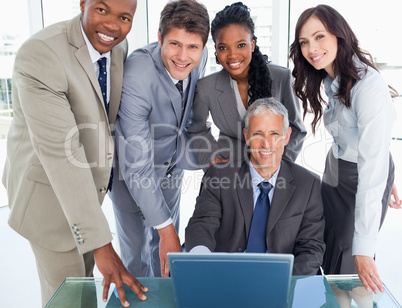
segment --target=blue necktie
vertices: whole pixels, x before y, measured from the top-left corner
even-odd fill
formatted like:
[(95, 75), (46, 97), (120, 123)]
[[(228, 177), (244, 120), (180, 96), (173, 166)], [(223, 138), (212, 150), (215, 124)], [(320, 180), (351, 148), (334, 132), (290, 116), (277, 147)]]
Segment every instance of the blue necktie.
[(108, 113), (107, 94), (107, 70), (106, 65), (107, 59), (106, 57), (102, 57), (97, 61), (99, 65), (99, 74), (98, 79), (102, 94), (106, 111), (106, 113)]
[(266, 240), (266, 232), (268, 216), (270, 205), (268, 194), (272, 187), (270, 183), (266, 182), (262, 182), (258, 185), (260, 189), (260, 194), (257, 200), (253, 214), (251, 226), (247, 245), (246, 252), (251, 253), (264, 253), (267, 251)]
[(181, 101), (182, 111), (184, 108), (184, 101), (183, 84), (183, 80), (179, 80), (176, 84), (176, 88), (177, 88), (181, 96)]
[[(98, 80), (101, 90), (103, 98), (106, 114), (108, 114), (107, 93), (107, 66), (106, 68), (107, 59), (106, 57), (102, 57), (97, 61), (99, 65), (99, 73)], [(111, 190), (112, 188), (113, 173), (113, 169), (112, 169), (108, 186), (108, 190)]]
[(176, 86), (178, 90), (179, 91), (182, 98), (183, 98), (183, 80), (179, 80), (176, 84)]

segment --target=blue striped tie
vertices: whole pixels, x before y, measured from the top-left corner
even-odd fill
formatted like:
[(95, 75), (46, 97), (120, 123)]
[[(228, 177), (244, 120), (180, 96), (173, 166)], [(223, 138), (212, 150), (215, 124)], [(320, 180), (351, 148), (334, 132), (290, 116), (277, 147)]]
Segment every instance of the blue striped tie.
[(251, 253), (264, 253), (267, 251), (266, 240), (266, 232), (268, 216), (270, 207), (270, 203), (269, 199), (268, 194), (272, 187), (270, 183), (266, 182), (262, 182), (258, 184), (260, 190), (260, 194), (257, 200), (253, 214), (251, 226), (247, 245), (246, 252)]

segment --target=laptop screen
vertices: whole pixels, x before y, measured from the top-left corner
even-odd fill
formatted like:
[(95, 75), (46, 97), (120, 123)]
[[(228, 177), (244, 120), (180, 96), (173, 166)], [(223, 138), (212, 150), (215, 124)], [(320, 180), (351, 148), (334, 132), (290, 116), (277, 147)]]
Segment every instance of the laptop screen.
[(178, 307), (206, 308), (217, 307), (286, 307), (289, 297), (289, 293), (294, 256), (290, 254), (264, 254), (242, 253), (207, 253), (203, 254), (187, 253), (168, 253), (168, 259), (176, 300)]

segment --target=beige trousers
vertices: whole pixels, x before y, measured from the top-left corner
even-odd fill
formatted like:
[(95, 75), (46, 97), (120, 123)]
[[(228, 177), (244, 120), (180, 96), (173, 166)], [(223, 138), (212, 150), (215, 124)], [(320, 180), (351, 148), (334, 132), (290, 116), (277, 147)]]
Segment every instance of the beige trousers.
[(79, 254), (76, 248), (70, 251), (64, 252), (58, 252), (45, 249), (30, 242), (33, 251), (36, 259), (37, 269), (40, 281), (41, 288), (42, 306), (45, 306), (49, 300), (66, 277), (92, 277), (94, 265), (95, 264), (93, 251), (82, 255)]

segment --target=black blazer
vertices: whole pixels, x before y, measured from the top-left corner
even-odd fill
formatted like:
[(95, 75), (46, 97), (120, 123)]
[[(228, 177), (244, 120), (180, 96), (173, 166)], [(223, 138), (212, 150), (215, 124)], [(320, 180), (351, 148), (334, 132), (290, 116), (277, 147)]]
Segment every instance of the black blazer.
[[(320, 190), (320, 180), (316, 175), (286, 159), (283, 159), (276, 183), (267, 225), (267, 243), (268, 251), (274, 253), (291, 253), (295, 256), (293, 275), (315, 275), (322, 263), (325, 246), (323, 241), (324, 225), (323, 208)], [(222, 168), (222, 164), (212, 165), (207, 171), (203, 179), (201, 192), (197, 200), (194, 212), (185, 231), (186, 250), (190, 251), (195, 246), (204, 245), (214, 252), (241, 252), (245, 251), (253, 214), (253, 194), (248, 159), (239, 167), (227, 167)]]
[[(242, 129), (243, 124), (238, 113), (235, 95), (230, 83), (230, 75), (224, 68), (222, 70), (199, 80), (197, 84), (197, 87), (193, 105), (194, 113), (191, 124), (188, 130), (189, 137), (193, 137), (192, 144), (198, 158), (199, 163), (205, 168), (209, 166), (210, 162), (217, 156), (221, 158), (227, 158), (231, 161), (237, 161), (241, 163), (246, 157), (246, 147)], [(301, 150), (306, 132), (301, 115), (300, 104), (293, 94), (291, 71), (287, 68), (270, 63), (267, 66), (269, 70), (272, 81), (271, 90), (273, 98), (280, 102), (287, 108), (290, 125), (292, 132), (289, 142), (285, 148), (284, 156), (294, 161)], [(216, 141), (211, 132), (210, 123), (207, 122), (210, 113), (212, 120), (219, 130), (219, 139)]]

